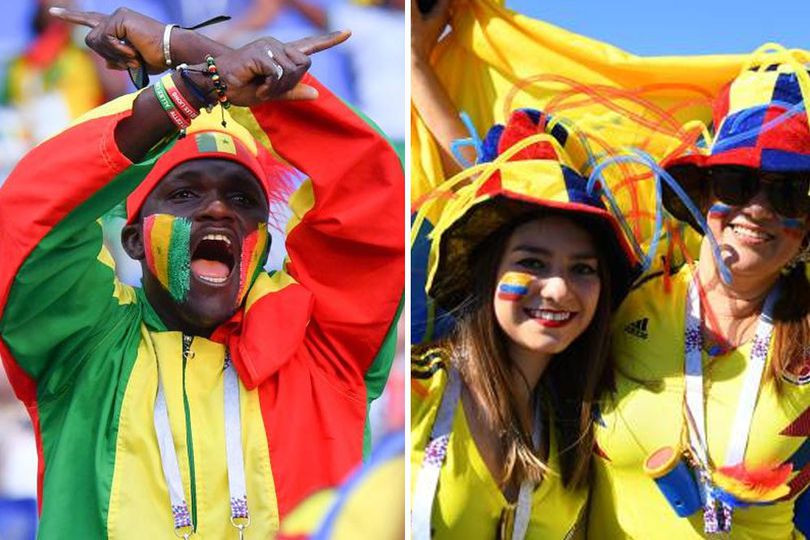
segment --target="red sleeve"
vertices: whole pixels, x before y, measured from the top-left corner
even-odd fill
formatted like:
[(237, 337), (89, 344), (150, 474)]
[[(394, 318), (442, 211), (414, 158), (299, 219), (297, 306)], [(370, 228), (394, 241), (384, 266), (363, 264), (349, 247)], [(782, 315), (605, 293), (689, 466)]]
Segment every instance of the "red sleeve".
[(269, 137), (275, 152), (310, 177), (290, 201), (293, 215), (286, 242), (288, 259), (285, 271), (313, 294), (314, 304), (305, 339), (306, 346), (317, 365), (352, 387), (362, 383), (363, 375), (372, 363), (395, 316), (404, 288), (405, 188), (402, 167), (394, 150), (376, 128), (353, 111), (311, 77), (306, 83), (318, 88), (320, 96), (317, 100), (273, 102), (254, 108), (252, 112)]

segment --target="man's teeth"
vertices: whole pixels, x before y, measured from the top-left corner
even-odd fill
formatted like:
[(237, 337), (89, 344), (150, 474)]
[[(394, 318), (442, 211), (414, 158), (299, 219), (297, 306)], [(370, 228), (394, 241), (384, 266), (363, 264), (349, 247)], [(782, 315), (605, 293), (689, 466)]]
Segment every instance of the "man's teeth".
[(564, 312), (558, 311), (536, 310), (531, 310), (531, 316), (542, 320), (555, 321), (565, 321), (570, 319), (574, 313), (565, 311)]
[(227, 279), (227, 277), (217, 277), (213, 276), (199, 275), (198, 278), (204, 281), (206, 281), (212, 283), (219, 284), (224, 283)]
[(735, 235), (752, 239), (759, 240), (766, 240), (770, 239), (771, 235), (763, 231), (754, 230), (741, 225), (732, 224), (731, 227)]
[(230, 240), (227, 236), (220, 234), (208, 234), (204, 236), (202, 240), (224, 241), (228, 246), (232, 245)]

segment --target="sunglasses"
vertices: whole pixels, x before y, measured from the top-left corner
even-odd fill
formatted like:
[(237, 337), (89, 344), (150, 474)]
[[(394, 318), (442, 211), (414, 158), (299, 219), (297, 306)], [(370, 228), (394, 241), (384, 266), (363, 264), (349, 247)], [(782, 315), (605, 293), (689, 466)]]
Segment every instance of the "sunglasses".
[[(732, 206), (745, 206), (763, 189), (769, 205), (776, 213), (787, 218), (797, 218), (810, 214), (810, 172), (773, 173), (747, 167), (731, 165), (717, 165), (705, 169), (692, 165), (679, 165), (666, 169), (705, 216), (712, 196), (722, 203)], [(702, 230), (683, 202), (665, 182), (662, 191), (662, 201), (667, 210), (680, 221), (685, 221), (698, 231)]]
[(744, 206), (749, 202), (762, 190), (765, 194), (771, 208), (777, 213), (786, 218), (796, 218), (807, 215), (810, 208), (810, 198), (807, 193), (810, 188), (810, 174), (804, 172), (798, 173), (781, 173), (763, 172), (757, 169), (728, 165), (711, 167), (708, 171), (708, 176), (713, 194), (720, 202), (733, 206)]

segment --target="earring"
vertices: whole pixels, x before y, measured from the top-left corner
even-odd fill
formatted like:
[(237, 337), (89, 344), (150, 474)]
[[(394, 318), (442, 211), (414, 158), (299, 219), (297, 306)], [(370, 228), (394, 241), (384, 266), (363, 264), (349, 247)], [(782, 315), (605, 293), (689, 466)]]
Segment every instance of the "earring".
[(785, 275), (789, 274), (796, 266), (800, 264), (804, 264), (810, 262), (810, 242), (806, 239), (802, 246), (800, 250), (785, 266), (782, 270), (782, 274)]

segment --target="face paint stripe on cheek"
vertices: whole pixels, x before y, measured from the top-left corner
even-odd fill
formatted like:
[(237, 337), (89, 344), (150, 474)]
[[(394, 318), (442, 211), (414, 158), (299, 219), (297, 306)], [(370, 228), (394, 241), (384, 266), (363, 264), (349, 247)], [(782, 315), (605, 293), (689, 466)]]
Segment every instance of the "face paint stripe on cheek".
[(733, 207), (719, 202), (714, 204), (709, 208), (708, 215), (711, 218), (720, 218), (724, 217), (730, 213)]
[(190, 252), (191, 220), (184, 218), (175, 218), (172, 225), (172, 229), (168, 260), (169, 276), (169, 292), (174, 299), (179, 302), (184, 302), (190, 289)]
[(805, 233), (806, 225), (806, 219), (788, 218), (781, 217), (780, 222), (783, 232), (788, 236), (795, 238), (803, 238)]
[(499, 299), (510, 301), (516, 301), (520, 299), (528, 293), (529, 285), (534, 278), (533, 275), (520, 272), (506, 272), (499, 282), (497, 295)]
[(240, 281), (239, 294), (237, 298), (237, 306), (241, 303), (260, 269), (259, 267), (263, 257), (267, 244), (268, 236), (266, 224), (259, 224), (258, 229), (247, 236), (243, 243), (240, 264)]
[(151, 215), (144, 218), (143, 233), (144, 248), (147, 267), (152, 275), (157, 277), (156, 262), (155, 264), (154, 252), (152, 248), (152, 231), (156, 217), (155, 215)]
[(190, 243), (191, 221), (187, 219), (165, 214), (155, 214), (144, 218), (144, 236), (147, 265), (152, 273), (169, 293), (175, 301), (182, 302), (186, 300), (190, 285)]
[(174, 217), (169, 215), (161, 214), (156, 214), (151, 216), (153, 223), (148, 237), (149, 243), (148, 250), (152, 252), (152, 256), (154, 263), (154, 269), (153, 273), (160, 283), (168, 290), (169, 288), (169, 276), (168, 257), (171, 238), (172, 224)]

